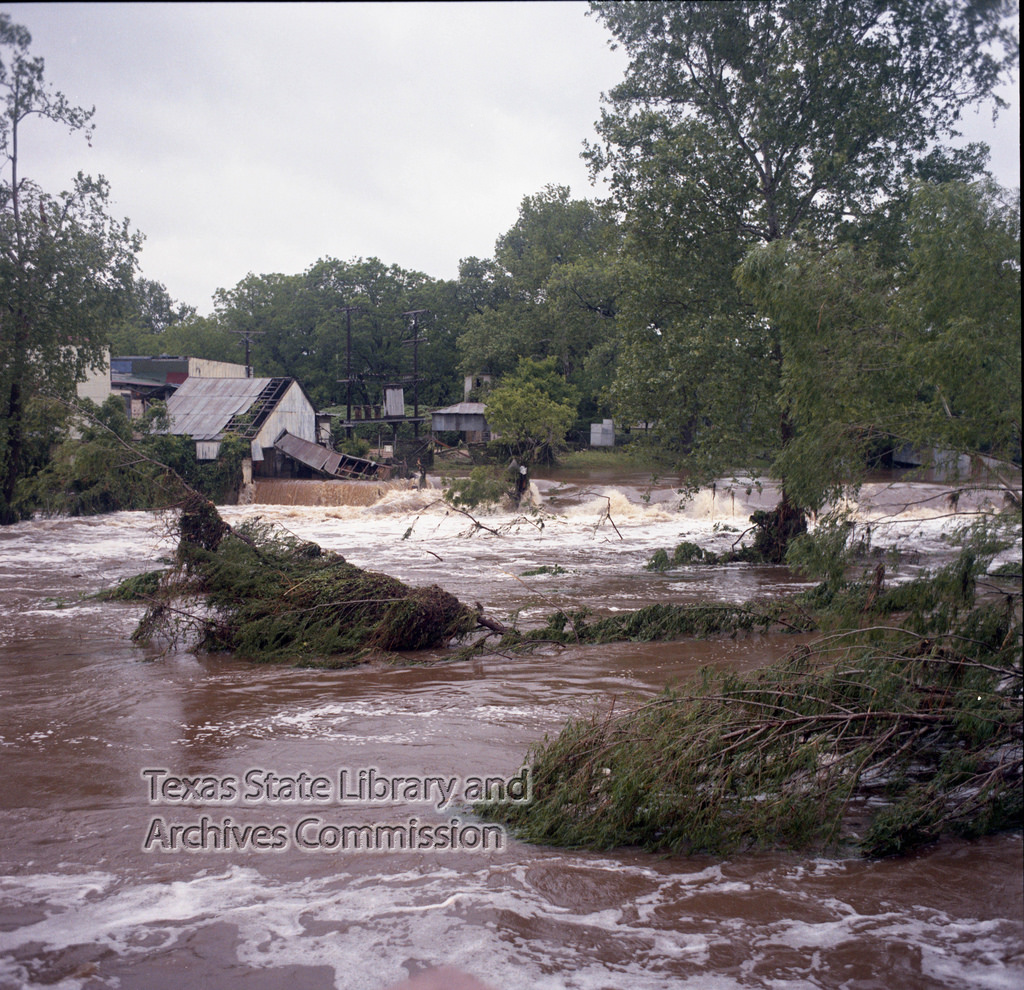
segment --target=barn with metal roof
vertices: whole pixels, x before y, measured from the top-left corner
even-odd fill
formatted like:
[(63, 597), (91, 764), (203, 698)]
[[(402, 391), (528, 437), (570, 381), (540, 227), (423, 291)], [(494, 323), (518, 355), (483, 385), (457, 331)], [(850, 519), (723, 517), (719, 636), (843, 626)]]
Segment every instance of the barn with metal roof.
[(254, 471), (259, 474), (277, 474), (279, 454), (274, 445), (279, 436), (286, 431), (293, 436), (315, 443), (317, 439), (317, 419), (314, 407), (297, 381), (292, 378), (196, 378), (188, 377), (167, 401), (170, 434), (191, 436), (195, 440), (197, 460), (216, 460), (224, 434), (231, 433), (250, 441)]

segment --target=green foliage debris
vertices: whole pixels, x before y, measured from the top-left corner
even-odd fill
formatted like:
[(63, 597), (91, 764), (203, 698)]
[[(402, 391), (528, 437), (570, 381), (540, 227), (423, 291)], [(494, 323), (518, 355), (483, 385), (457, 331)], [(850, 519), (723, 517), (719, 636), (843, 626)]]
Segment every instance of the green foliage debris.
[(527, 754), (533, 781), (532, 802), (478, 807), (480, 814), (508, 823), (522, 839), (543, 844), (600, 849), (625, 846), (677, 853), (725, 854), (745, 849), (858, 850), (867, 855), (897, 854), (948, 834), (975, 836), (1024, 825), (1021, 602), (1012, 574), (1001, 591), (984, 572), (989, 558), (978, 550), (990, 537), (978, 532), (949, 567), (887, 589), (881, 580), (847, 583), (834, 580), (787, 601), (760, 605), (655, 606), (594, 621), (586, 612), (555, 614), (536, 638), (561, 642), (597, 643), (626, 639), (645, 640), (772, 627), (828, 629), (813, 645), (800, 645), (786, 661), (746, 674), (704, 670), (696, 680), (625, 712), (593, 714), (571, 720), (555, 739), (546, 739)]
[(857, 637), (797, 653), (788, 662), (745, 675), (706, 671), (700, 680), (623, 715), (573, 719), (555, 740), (536, 746), (530, 754), (534, 797), (532, 803), (478, 809), (513, 826), (524, 839), (538, 843), (602, 849), (626, 845), (661, 851), (726, 853), (749, 848), (835, 849), (852, 845), (871, 855), (901, 852), (946, 833), (975, 835), (1023, 824), (1021, 801), (1021, 682), (1019, 642), (1007, 627), (1005, 609), (975, 623), (991, 632), (984, 645), (951, 638), (929, 643), (903, 634), (870, 644)]
[(231, 652), (258, 661), (336, 666), (387, 653), (443, 647), (474, 629), (482, 616), (439, 587), (412, 587), (386, 575), (357, 568), (338, 555), (279, 532), (257, 520), (232, 528), (223, 522), (212, 504), (194, 495), (181, 514), (177, 566), (166, 576), (132, 638), (143, 643), (161, 634), (172, 639), (191, 629), (196, 649)]

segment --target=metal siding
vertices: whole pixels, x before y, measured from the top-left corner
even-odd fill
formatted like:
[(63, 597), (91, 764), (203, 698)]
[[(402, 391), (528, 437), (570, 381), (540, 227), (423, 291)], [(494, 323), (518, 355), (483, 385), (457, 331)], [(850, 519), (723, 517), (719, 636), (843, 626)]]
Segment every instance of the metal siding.
[(461, 413), (446, 413), (442, 411), (433, 413), (431, 423), (432, 430), (437, 432), (458, 431), (482, 432), (489, 429), (484, 416), (478, 413), (469, 414)]
[(478, 402), (461, 402), (435, 411), (432, 415), (445, 414), (468, 415), (485, 415), (486, 404)]
[(276, 438), (275, 447), (293, 459), (314, 469), (335, 476), (360, 476), (369, 477), (381, 474), (381, 467), (375, 462), (342, 454), (323, 447), (315, 443), (284, 432)]
[[(329, 470), (332, 474), (340, 460), (340, 455), (319, 445), (303, 439), (289, 433), (285, 433), (276, 440), (275, 447), (297, 460), (318, 471)], [(333, 467), (326, 467), (333, 461)]]
[(384, 391), (384, 415), (388, 416), (401, 417), (405, 415), (404, 388), (386, 388)]
[[(171, 433), (179, 435), (188, 434), (198, 441), (215, 440), (219, 438), (231, 417), (248, 409), (271, 380), (267, 378), (236, 379), (218, 378), (197, 378), (189, 377), (169, 399), (167, 405)], [(272, 446), (272, 440), (265, 445)]]
[(591, 446), (606, 446), (610, 447), (614, 446), (615, 436), (613, 420), (609, 419), (605, 419), (600, 423), (591, 423)]
[(486, 404), (478, 402), (462, 402), (434, 411), (431, 415), (431, 427), (433, 431), (440, 432), (454, 431), (461, 432), (487, 432), (489, 428), (485, 416)]

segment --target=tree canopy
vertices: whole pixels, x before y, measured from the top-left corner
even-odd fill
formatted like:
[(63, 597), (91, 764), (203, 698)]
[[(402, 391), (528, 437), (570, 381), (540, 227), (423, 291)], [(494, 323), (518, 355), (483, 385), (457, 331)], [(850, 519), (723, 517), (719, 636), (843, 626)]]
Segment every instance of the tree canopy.
[(109, 189), (105, 179), (77, 174), (66, 192), (47, 193), (23, 173), (19, 142), (22, 126), (33, 117), (66, 127), (71, 132), (91, 133), (92, 111), (74, 106), (45, 82), (43, 59), (30, 55), (31, 35), (0, 13), (0, 153), (4, 167), (0, 173), (0, 403), (0, 523), (11, 523), (21, 516), (14, 491), (25, 466), (25, 417), (31, 398), (42, 392), (65, 398), (73, 396), (75, 383), (82, 379), (86, 368), (99, 366), (110, 322), (116, 317), (121, 298), (132, 282), (140, 239), (124, 221), (114, 220), (107, 212)]
[(496, 241), (494, 259), (483, 262), (476, 258), (464, 262), (460, 278), (477, 288), (474, 309), (457, 341), (465, 374), (491, 373), (499, 376), (513, 372), (522, 357), (539, 359), (554, 358), (559, 372), (579, 388), (588, 413), (597, 411), (599, 393), (610, 382), (617, 348), (615, 315), (619, 290), (619, 229), (611, 215), (596, 202), (571, 198), (568, 187), (551, 185), (537, 194), (523, 197), (517, 222)]
[(1019, 46), (1006, 18), (1012, 7), (997, 0), (792, 0), (769, 4), (736, 0), (732, 2), (594, 2), (591, 7), (631, 58), (625, 80), (611, 91), (598, 128), (605, 145), (589, 149), (593, 170), (608, 174), (619, 203), (640, 206), (666, 197), (665, 185), (679, 185), (674, 203), (694, 222), (681, 236), (704, 235), (730, 220), (734, 237), (767, 241), (792, 235), (804, 224), (824, 233), (846, 219), (871, 216), (880, 198), (898, 195), (919, 161), (939, 143), (957, 135), (956, 125), (964, 109), (990, 99), (1003, 106), (994, 87), (1015, 64)]
[(991, 182), (973, 184), (921, 184), (915, 189), (901, 234), (899, 262), (883, 265), (874, 244), (777, 242), (751, 250), (737, 274), (763, 313), (777, 325), (785, 355), (779, 397), (795, 423), (795, 438), (778, 454), (774, 472), (789, 478), (802, 503), (814, 508), (857, 480), (873, 449), (893, 449), (908, 444), (920, 451), (952, 451), (1012, 464), (1021, 458), (1020, 195), (1009, 196)]
[(517, 456), (529, 460), (550, 460), (552, 450), (562, 444), (566, 434), (575, 419), (579, 394), (556, 370), (556, 357), (541, 360), (521, 358), (515, 371), (505, 377), (487, 396), (487, 420), (494, 432), (500, 434), (501, 442)]
[[(250, 333), (253, 338), (253, 362), (261, 374), (297, 376), (316, 404), (343, 404), (347, 396), (345, 381), (351, 362), (352, 402), (363, 404), (379, 402), (381, 386), (412, 375), (414, 359), (409, 318), (402, 314), (425, 309), (419, 318), (419, 335), (424, 338), (415, 357), (420, 378), (420, 402), (451, 402), (456, 384), (454, 343), (449, 324), (457, 321), (457, 302), (446, 284), (373, 258), (347, 261), (323, 257), (301, 274), (249, 274), (232, 288), (218, 290), (215, 299), (215, 321), (221, 333)], [(351, 351), (347, 338), (351, 326)]]
[(944, 0), (922, 3), (788, 0), (780, 3), (593, 3), (592, 10), (631, 57), (625, 80), (610, 92), (598, 128), (602, 143), (587, 148), (593, 175), (607, 178), (624, 229), (627, 276), (617, 305), (622, 353), (610, 392), (618, 415), (628, 420), (656, 421), (662, 445), (676, 449), (696, 481), (727, 472), (791, 464), (777, 455), (795, 438), (794, 409), (787, 400), (787, 349), (798, 343), (755, 309), (746, 282), (735, 283), (732, 273), (751, 247), (810, 236), (819, 242), (873, 240), (881, 252), (898, 233), (912, 183), (917, 178), (974, 179), (985, 149), (945, 150), (964, 108), (995, 97), (994, 86), (1017, 59), (1017, 41), (1004, 19), (1009, 8), (1002, 3)]

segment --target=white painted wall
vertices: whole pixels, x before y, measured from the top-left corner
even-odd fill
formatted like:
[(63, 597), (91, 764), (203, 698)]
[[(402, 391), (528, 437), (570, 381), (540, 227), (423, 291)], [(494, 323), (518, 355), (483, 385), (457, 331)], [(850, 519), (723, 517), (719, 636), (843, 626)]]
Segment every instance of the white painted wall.
[(282, 430), (314, 443), (317, 439), (315, 410), (296, 381), (292, 382), (274, 411), (260, 429), (255, 440), (263, 448), (271, 448)]
[(188, 362), (188, 376), (193, 377), (216, 378), (246, 378), (246, 365), (189, 357)]
[(101, 406), (111, 394), (109, 369), (110, 365), (110, 353), (108, 348), (104, 353), (103, 366), (98, 370), (87, 370), (86, 381), (77, 384), (77, 394), (80, 399), (89, 399)]

